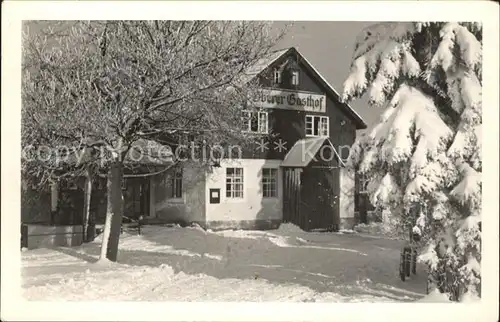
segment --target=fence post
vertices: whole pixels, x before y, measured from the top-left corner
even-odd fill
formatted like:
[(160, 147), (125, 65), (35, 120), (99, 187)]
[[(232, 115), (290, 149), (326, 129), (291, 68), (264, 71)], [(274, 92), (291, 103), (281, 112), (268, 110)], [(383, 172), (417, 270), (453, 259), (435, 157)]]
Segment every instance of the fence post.
[(404, 282), (405, 280), (406, 275), (404, 271), (405, 264), (405, 258), (404, 247), (400, 254), (400, 264), (399, 271), (401, 280)]
[(406, 248), (405, 246), (405, 255), (406, 253), (405, 260), (405, 272), (407, 277), (410, 277), (411, 266), (412, 256), (412, 250), (411, 246), (407, 246)]
[(417, 251), (414, 247), (412, 250), (412, 273), (416, 275), (416, 271), (417, 257)]
[(21, 224), (21, 248), (28, 248), (28, 226), (25, 224)]

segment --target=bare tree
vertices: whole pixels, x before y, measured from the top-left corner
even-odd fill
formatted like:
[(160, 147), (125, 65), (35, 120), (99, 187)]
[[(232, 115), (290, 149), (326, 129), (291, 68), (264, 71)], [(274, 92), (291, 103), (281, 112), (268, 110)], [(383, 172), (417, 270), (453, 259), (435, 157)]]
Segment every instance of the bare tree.
[(74, 22), (43, 23), (38, 32), (27, 32), (24, 38), (22, 94), (23, 98), (22, 119), (22, 148), (31, 147), (32, 154), (46, 146), (50, 162), (42, 162), (36, 158), (23, 162), (23, 170), (45, 178), (62, 169), (57, 157), (75, 155), (77, 163), (71, 163), (71, 172), (86, 171), (93, 167), (107, 176), (107, 213), (103, 239), (101, 257), (116, 261), (123, 208), (121, 189), (126, 156), (138, 140), (153, 140), (164, 143), (178, 143), (185, 136), (194, 137), (205, 145), (243, 142), (248, 139), (241, 131), (241, 109), (251, 92), (258, 85), (242, 83), (247, 69), (270, 53), (271, 49), (282, 36), (284, 32), (273, 30), (271, 23), (243, 21), (80, 21)]

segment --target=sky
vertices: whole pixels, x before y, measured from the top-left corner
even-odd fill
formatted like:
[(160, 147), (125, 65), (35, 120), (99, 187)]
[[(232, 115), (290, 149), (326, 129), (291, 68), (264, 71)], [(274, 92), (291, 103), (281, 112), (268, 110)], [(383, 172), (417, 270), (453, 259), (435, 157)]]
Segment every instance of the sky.
[[(306, 58), (335, 89), (340, 93), (343, 91), (343, 82), (347, 77), (350, 67), (353, 50), (356, 37), (361, 30), (374, 22), (357, 22), (351, 21), (347, 22), (331, 21), (322, 22), (314, 21), (299, 21), (293, 23), (287, 34), (276, 47), (278, 49), (289, 47), (296, 47)], [(350, 103), (351, 107), (358, 113), (369, 126), (377, 121), (382, 110), (369, 107), (367, 103), (367, 99), (361, 98)], [(276, 22), (276, 26), (280, 27), (284, 26), (286, 22)]]
[[(350, 67), (353, 50), (356, 37), (361, 30), (374, 22), (364, 22), (348, 21), (344, 22), (336, 21), (295, 21), (283, 39), (276, 45), (276, 49), (281, 49), (291, 47), (297, 48), (314, 66), (329, 83), (341, 94), (343, 90), (343, 82), (347, 77)], [(369, 126), (378, 120), (381, 110), (368, 107), (366, 98), (350, 102), (351, 107), (362, 117), (365, 122)], [(275, 27), (280, 28), (291, 22), (275, 22)], [(39, 30), (39, 25), (31, 25), (30, 32)]]

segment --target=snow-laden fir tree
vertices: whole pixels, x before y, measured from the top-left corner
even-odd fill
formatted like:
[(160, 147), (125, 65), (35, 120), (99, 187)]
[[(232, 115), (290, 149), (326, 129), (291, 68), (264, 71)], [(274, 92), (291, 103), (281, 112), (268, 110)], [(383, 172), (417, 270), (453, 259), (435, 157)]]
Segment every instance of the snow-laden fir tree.
[(350, 73), (344, 84), (343, 100), (348, 101), (368, 93), (370, 106), (383, 109), (380, 121), (353, 145), (350, 162), (360, 172), (372, 178), (368, 188), (370, 199), (375, 206), (388, 210), (397, 221), (398, 227), (421, 236), (421, 251), (419, 259), (428, 265), (430, 286), (449, 294), (451, 300), (467, 300), (480, 298), (481, 226), (481, 173), (482, 75), (482, 27), (480, 23), (458, 23), (450, 22), (380, 23), (363, 30), (356, 42)]

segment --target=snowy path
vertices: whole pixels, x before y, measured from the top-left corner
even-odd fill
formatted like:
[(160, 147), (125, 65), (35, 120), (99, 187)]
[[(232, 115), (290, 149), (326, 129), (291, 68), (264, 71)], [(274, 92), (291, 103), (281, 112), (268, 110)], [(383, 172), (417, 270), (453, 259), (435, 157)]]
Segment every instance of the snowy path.
[(34, 300), (149, 300), (199, 301), (203, 300), (220, 301), (323, 301), (346, 302), (373, 301), (413, 301), (425, 294), (425, 273), (422, 267), (418, 269), (419, 275), (406, 282), (400, 282), (398, 274), (399, 253), (402, 241), (366, 237), (353, 234), (305, 233), (286, 225), (283, 229), (272, 231), (226, 231), (214, 233), (195, 228), (184, 228), (146, 227), (142, 236), (122, 235), (118, 264), (95, 263), (99, 253), (99, 241), (77, 248), (40, 249), (23, 252), (22, 257), (24, 296)]

